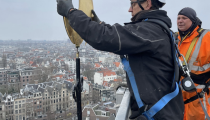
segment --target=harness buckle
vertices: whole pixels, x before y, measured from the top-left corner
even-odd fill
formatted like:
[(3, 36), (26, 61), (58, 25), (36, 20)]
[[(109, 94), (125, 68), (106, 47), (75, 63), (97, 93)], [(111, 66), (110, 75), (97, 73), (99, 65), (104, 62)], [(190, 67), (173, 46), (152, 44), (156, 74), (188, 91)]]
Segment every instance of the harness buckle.
[(148, 105), (145, 105), (144, 112), (146, 112), (148, 108)]
[(198, 94), (200, 98), (204, 98), (203, 97), (205, 93), (203, 90)]

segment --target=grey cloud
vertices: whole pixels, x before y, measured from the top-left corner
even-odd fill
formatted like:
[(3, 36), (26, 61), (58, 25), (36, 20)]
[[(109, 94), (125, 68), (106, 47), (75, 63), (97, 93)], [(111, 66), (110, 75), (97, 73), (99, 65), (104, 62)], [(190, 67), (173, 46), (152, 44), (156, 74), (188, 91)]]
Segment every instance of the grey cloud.
[[(49, 40), (64, 40), (68, 38), (65, 31), (62, 19), (62, 17), (57, 14), (56, 5), (56, 0), (0, 0), (0, 40), (6, 40), (13, 39), (15, 40), (20, 39)], [(107, 23), (111, 24), (118, 23), (122, 25), (125, 22), (130, 22), (131, 15), (128, 11), (130, 4), (130, 0), (93, 0), (94, 4), (94, 8), (97, 14), (101, 20)], [(210, 28), (210, 22), (209, 24), (210, 17), (208, 14), (210, 1), (208, 0), (166, 0), (167, 2), (166, 6), (162, 9), (168, 11), (168, 15), (172, 20), (173, 25), (172, 30), (177, 31), (176, 23), (177, 15), (180, 10), (185, 7), (191, 7), (196, 10), (198, 16), (203, 22), (203, 28)], [(74, 6), (77, 8), (79, 0), (73, 0)]]

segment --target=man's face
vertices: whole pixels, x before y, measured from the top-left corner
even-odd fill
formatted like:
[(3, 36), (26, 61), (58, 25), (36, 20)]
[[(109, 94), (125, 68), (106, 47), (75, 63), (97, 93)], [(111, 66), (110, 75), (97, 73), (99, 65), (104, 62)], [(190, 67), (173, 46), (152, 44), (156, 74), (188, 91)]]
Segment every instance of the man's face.
[(139, 6), (137, 2), (137, 0), (131, 0), (131, 5), (129, 9), (129, 13), (130, 11), (132, 15), (132, 17), (138, 13), (139, 12), (143, 10), (139, 7)]
[(179, 30), (184, 32), (185, 31), (186, 31), (191, 27), (192, 23), (192, 21), (187, 17), (183, 15), (178, 15), (177, 21), (177, 25)]

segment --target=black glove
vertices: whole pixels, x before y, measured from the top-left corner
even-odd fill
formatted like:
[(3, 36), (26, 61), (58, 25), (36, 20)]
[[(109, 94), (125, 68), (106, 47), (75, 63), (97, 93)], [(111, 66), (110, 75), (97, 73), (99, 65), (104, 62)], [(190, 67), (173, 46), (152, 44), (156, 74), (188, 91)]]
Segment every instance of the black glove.
[(94, 16), (92, 19), (94, 21), (98, 23), (100, 23), (101, 22), (97, 15), (96, 14), (94, 10), (91, 10), (91, 11)]
[(60, 14), (62, 16), (66, 17), (68, 14), (70, 10), (70, 9), (74, 8), (72, 2), (72, 0), (56, 0), (57, 2), (57, 10), (58, 14)]

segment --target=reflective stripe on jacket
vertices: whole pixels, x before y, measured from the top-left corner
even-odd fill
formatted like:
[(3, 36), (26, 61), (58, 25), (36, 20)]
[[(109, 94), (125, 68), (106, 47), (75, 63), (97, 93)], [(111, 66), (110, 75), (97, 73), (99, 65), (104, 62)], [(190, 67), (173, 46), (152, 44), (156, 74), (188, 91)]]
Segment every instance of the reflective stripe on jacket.
[[(209, 48), (210, 42), (210, 32), (207, 30), (203, 31), (203, 32), (200, 36), (199, 35), (198, 31), (199, 27), (196, 27), (195, 29), (190, 36), (189, 36), (181, 43), (180, 44), (181, 38), (179, 34), (178, 39), (180, 40), (178, 45), (181, 55), (182, 53), (185, 57), (186, 55), (188, 50), (194, 38), (196, 38), (198, 35), (199, 37), (196, 42), (193, 48), (189, 58), (188, 61), (188, 66), (191, 73), (198, 75), (209, 72), (210, 70), (210, 46)], [(196, 99), (196, 100), (187, 104), (185, 104), (185, 109), (184, 120), (205, 120), (205, 115), (200, 104), (199, 99)], [(210, 106), (208, 101), (210, 96), (209, 96), (206, 92), (204, 96), (201, 100), (209, 115), (210, 111)], [(191, 92), (191, 93), (184, 91), (183, 92), (183, 97), (184, 101), (196, 95), (196, 92)], [(198, 91), (199, 92), (200, 92), (204, 89), (205, 85), (195, 84)]]
[[(200, 74), (205, 73), (209, 71), (210, 71), (210, 51), (209, 47), (210, 43), (210, 32), (207, 30), (205, 30), (201, 35), (198, 40), (197, 40), (195, 45), (190, 55), (188, 62), (188, 66), (191, 72), (195, 74)], [(179, 43), (179, 47), (180, 53), (184, 55), (185, 56), (191, 43), (193, 39), (199, 35), (199, 33), (197, 31), (199, 27), (197, 27), (192, 33), (189, 37), (187, 37), (180, 45), (180, 41)], [(181, 40), (180, 36), (179, 35), (178, 39)]]

